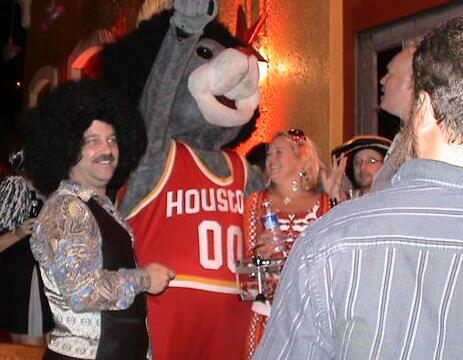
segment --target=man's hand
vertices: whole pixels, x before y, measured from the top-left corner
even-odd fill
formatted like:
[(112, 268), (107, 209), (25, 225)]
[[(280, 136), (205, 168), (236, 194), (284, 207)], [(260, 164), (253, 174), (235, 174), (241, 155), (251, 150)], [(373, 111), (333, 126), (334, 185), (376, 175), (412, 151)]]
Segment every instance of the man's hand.
[(275, 240), (274, 236), (270, 233), (263, 232), (259, 237), (257, 241), (256, 245), (253, 250), (254, 250), (255, 255), (263, 259), (269, 259), (279, 254), (284, 255), (286, 250), (284, 238), (276, 239)]
[(148, 292), (152, 294), (158, 294), (162, 292), (168, 286), (169, 282), (175, 278), (175, 272), (172, 270), (158, 263), (150, 263), (143, 268), (149, 275), (151, 280), (151, 284)]
[(216, 17), (218, 10), (217, 0), (175, 0), (174, 3), (175, 12), (171, 20), (176, 27), (189, 34), (197, 34), (201, 33), (206, 25)]

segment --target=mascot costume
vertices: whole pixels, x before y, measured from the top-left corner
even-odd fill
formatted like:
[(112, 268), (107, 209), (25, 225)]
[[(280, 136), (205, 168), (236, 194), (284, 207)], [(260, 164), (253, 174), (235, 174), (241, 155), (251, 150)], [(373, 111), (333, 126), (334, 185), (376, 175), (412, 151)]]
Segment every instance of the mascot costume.
[(104, 73), (107, 80), (122, 89), (137, 101), (146, 125), (148, 140), (147, 151), (138, 168), (132, 175), (121, 204), (121, 210), (132, 227), (136, 238), (135, 250), (140, 266), (153, 261), (164, 264), (176, 272), (176, 277), (164, 293), (148, 298), (148, 324), (155, 359), (240, 359), (250, 318), (249, 304), (239, 301), (235, 277), (235, 261), (242, 256), (242, 219), (244, 194), (262, 187), (261, 179), (239, 155), (232, 151), (221, 151), (222, 146), (236, 137), (242, 127), (253, 117), (258, 105), (258, 69), (256, 57), (221, 25), (213, 20), (217, 13), (217, 2), (210, 0), (175, 0), (174, 10), (164, 12), (141, 24), (138, 29), (116, 43), (108, 46), (104, 52)]

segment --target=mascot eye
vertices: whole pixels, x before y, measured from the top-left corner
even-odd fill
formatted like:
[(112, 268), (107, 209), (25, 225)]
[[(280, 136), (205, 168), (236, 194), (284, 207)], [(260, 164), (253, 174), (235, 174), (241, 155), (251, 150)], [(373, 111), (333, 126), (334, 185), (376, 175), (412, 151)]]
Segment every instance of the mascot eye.
[(204, 47), (201, 46), (196, 49), (197, 54), (202, 58), (208, 60), (212, 58), (213, 56), (213, 54), (211, 50), (205, 47)]

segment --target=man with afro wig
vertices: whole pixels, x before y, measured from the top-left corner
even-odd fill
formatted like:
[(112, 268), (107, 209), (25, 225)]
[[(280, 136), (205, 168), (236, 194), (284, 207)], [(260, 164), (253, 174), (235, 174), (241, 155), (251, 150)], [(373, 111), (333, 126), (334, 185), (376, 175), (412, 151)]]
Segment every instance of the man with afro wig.
[(37, 189), (50, 196), (39, 215), (36, 228), (31, 239), (32, 252), (39, 263), (46, 293), (56, 325), (50, 334), (45, 359), (146, 359), (149, 342), (145, 323), (146, 311), (144, 292), (155, 294), (161, 292), (175, 275), (171, 270), (157, 263), (150, 263), (141, 268), (137, 267), (132, 248), (133, 237), (129, 228), (106, 195), (108, 184), (119, 185), (137, 164), (144, 150), (142, 122), (138, 113), (120, 94), (103, 83), (93, 80), (66, 84), (45, 96), (37, 108), (24, 114), (21, 124), (24, 134), (25, 164)]

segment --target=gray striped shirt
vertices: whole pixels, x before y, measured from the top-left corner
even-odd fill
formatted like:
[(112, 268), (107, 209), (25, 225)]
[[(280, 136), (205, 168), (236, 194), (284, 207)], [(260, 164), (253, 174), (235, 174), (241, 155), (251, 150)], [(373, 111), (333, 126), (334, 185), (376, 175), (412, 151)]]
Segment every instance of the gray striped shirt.
[(284, 269), (265, 336), (255, 356), (254, 360), (301, 359), (463, 359), (463, 276), (462, 272), (463, 248), (463, 168), (432, 160), (413, 160), (402, 166), (394, 178), (390, 189), (341, 204), (314, 224), (299, 238)]

